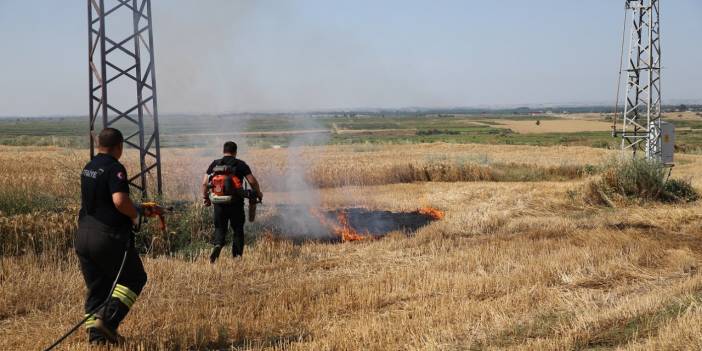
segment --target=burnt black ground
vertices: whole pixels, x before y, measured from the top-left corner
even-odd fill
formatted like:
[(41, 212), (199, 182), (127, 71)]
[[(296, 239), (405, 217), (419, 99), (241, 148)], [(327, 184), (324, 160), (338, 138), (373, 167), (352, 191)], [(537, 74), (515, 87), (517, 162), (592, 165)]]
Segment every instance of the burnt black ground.
[[(337, 216), (340, 211), (346, 212), (350, 227), (361, 234), (381, 237), (391, 232), (399, 231), (410, 235), (433, 221), (431, 217), (414, 212), (397, 212), (373, 210), (362, 208), (342, 208), (340, 209), (319, 211), (329, 222), (338, 224)], [(338, 242), (339, 238), (331, 232), (330, 227), (321, 223), (319, 219), (313, 215), (309, 207), (301, 205), (279, 205), (269, 209), (273, 213), (261, 222), (262, 227), (280, 238), (289, 239), (296, 242), (306, 241)]]

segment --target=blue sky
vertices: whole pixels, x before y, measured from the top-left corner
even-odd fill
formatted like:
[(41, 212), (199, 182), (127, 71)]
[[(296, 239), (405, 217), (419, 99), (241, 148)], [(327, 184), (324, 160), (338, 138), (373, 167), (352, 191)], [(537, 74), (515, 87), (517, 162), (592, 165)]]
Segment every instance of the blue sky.
[[(347, 1), (313, 0), (252, 0), (248, 1), (204, 0), (153, 0), (160, 107), (162, 112), (214, 113), (231, 111), (332, 109), (336, 108), (421, 106), (428, 107), (532, 105), (539, 104), (614, 103), (624, 0), (575, 1), (519, 0), (486, 1), (464, 0), (363, 0)], [(85, 1), (45, 1), (0, 0), (0, 116), (87, 114), (87, 12)], [(702, 0), (662, 1), (662, 24), (664, 57), (663, 95), (667, 102), (682, 99), (702, 100), (702, 70), (696, 67), (701, 62)]]

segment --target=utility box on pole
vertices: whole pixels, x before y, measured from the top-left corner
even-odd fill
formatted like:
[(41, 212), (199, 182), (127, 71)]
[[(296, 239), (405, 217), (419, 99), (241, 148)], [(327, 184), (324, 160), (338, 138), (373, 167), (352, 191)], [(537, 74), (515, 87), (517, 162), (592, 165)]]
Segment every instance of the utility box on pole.
[(653, 131), (659, 131), (660, 134), (656, 133), (651, 133), (649, 142), (652, 146), (652, 151), (656, 158), (664, 165), (669, 166), (673, 166), (674, 162), (675, 132), (675, 127), (672, 123), (661, 121), (659, 126), (653, 123), (648, 127)]

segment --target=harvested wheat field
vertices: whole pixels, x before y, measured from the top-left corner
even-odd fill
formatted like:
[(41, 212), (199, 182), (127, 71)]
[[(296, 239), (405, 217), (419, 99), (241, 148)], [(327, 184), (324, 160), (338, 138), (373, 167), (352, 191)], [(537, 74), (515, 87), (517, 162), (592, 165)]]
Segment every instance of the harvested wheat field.
[[(586, 185), (601, 175), (600, 166), (618, 153), (588, 148), (427, 144), (386, 146), (364, 145), (246, 151), (240, 158), (249, 161), (267, 193), (258, 224), (248, 226), (249, 244), (242, 259), (223, 257), (215, 266), (208, 263), (205, 241), (212, 230), (207, 212), (196, 200), (196, 186), (206, 166), (216, 153), (199, 149), (164, 150), (166, 201), (179, 202), (180, 212), (169, 218), (170, 234), (147, 231), (144, 261), (150, 281), (120, 330), (128, 339), (125, 350), (436, 350), (702, 349), (702, 290), (702, 210), (698, 203), (615, 202), (614, 207), (594, 205), (585, 196)], [(78, 173), (85, 160), (86, 150), (0, 148), (0, 196), (3, 212), (0, 218), (0, 350), (31, 350), (44, 348), (81, 318), (84, 286), (71, 245), (78, 202)], [(263, 226), (274, 214), (274, 207), (304, 202), (325, 210), (352, 208), (403, 213), (429, 206), (446, 215), (411, 232), (393, 231), (375, 239), (344, 242), (286, 240), (285, 233), (272, 234)], [(694, 186), (701, 187), (702, 156), (680, 155), (673, 178), (691, 179)], [(53, 175), (39, 180), (46, 198), (35, 199), (24, 180), (35, 172)], [(68, 350), (85, 350), (87, 345), (82, 330), (61, 346)], [(290, 170), (302, 166), (302, 174), (290, 182)]]

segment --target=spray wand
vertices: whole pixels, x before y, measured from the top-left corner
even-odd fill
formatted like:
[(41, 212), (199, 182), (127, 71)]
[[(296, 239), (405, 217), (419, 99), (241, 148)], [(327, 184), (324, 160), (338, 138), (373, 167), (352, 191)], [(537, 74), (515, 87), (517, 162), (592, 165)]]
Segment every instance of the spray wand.
[(143, 202), (140, 206), (143, 211), (143, 216), (147, 218), (154, 217), (158, 217), (159, 221), (159, 229), (165, 232), (166, 230), (165, 214), (173, 211), (173, 207), (164, 207), (157, 203), (158, 202), (151, 201), (147, 202)]

